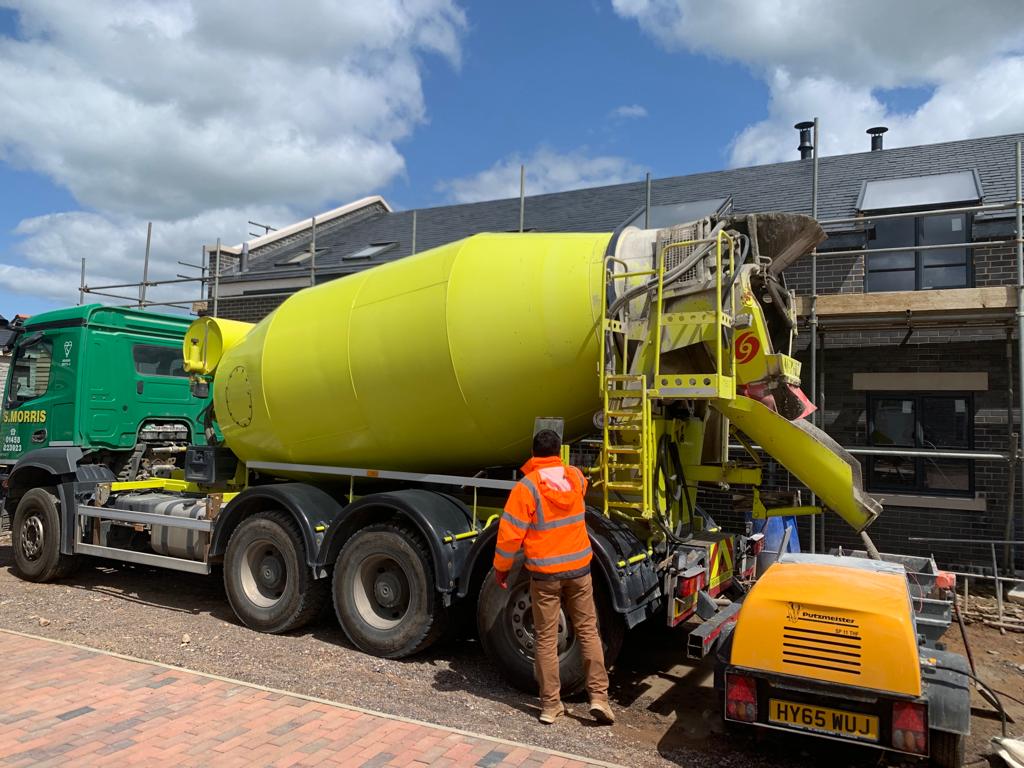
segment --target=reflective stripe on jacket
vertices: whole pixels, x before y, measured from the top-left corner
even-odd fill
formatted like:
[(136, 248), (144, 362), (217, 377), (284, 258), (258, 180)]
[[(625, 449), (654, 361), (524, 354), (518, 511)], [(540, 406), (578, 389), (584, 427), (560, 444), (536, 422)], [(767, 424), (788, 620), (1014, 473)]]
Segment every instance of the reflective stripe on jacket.
[(558, 457), (534, 457), (523, 466), (524, 478), (512, 489), (500, 521), (494, 564), (496, 570), (509, 571), (520, 546), (524, 549), (526, 569), (543, 578), (569, 578), (583, 575), (589, 571), (592, 552), (586, 527), (584, 497), (587, 487), (586, 479), (578, 468), (564, 465)]

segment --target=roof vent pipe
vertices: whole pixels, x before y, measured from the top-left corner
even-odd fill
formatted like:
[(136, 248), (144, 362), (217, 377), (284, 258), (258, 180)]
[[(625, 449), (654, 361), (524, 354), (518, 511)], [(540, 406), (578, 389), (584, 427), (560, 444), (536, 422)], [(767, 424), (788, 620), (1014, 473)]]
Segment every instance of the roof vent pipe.
[(884, 126), (878, 126), (867, 129), (866, 133), (871, 136), (871, 151), (881, 151), (883, 148), (883, 134), (887, 132), (888, 128)]
[(249, 243), (245, 241), (242, 245), (238, 266), (239, 272), (244, 272), (248, 270)]
[(794, 128), (798, 130), (800, 134), (800, 142), (798, 148), (801, 159), (809, 159), (812, 157), (814, 148), (811, 137), (811, 133), (814, 126), (814, 121), (804, 121), (799, 123), (795, 124)]

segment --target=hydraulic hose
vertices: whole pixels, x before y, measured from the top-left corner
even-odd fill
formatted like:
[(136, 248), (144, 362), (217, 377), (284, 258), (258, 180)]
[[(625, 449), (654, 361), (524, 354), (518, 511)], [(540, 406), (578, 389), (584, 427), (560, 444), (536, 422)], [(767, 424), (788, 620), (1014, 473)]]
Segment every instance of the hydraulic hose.
[[(666, 497), (678, 503), (681, 497), (685, 498), (690, 520), (690, 528), (692, 532), (693, 509), (688, 495), (684, 472), (677, 447), (668, 434), (663, 434), (660, 438), (658, 444), (656, 466), (654, 476), (657, 485), (658, 478), (664, 478)], [(677, 535), (672, 529), (665, 515), (665, 511), (659, 506), (657, 488), (652, 495), (652, 501), (656, 520), (669, 540), (677, 544), (685, 543), (686, 539)], [(666, 467), (670, 461), (675, 474), (670, 474)]]

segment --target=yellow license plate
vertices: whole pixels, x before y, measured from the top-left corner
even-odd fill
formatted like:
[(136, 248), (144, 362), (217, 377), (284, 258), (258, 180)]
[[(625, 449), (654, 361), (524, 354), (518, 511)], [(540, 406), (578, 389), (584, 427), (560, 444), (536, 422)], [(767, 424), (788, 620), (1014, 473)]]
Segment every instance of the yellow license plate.
[(776, 699), (769, 699), (769, 722), (798, 729), (863, 741), (877, 742), (879, 738), (879, 720), (877, 716), (856, 713)]

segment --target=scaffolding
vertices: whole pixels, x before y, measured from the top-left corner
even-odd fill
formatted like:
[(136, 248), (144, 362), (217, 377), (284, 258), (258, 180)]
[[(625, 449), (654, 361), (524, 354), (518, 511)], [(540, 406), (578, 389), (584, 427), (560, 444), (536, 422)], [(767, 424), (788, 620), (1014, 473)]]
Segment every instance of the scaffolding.
[[(816, 422), (825, 411), (825, 339), (830, 332), (907, 328), (906, 341), (915, 329), (966, 326), (974, 328), (1005, 328), (1006, 335), (1008, 375), (1007, 398), (1007, 450), (1001, 453), (978, 451), (898, 451), (899, 455), (919, 455), (939, 459), (963, 459), (1006, 462), (1013, 478), (1009, 485), (1005, 539), (1014, 539), (1017, 497), (1024, 522), (1024, 452), (1014, 428), (1013, 336), (1016, 332), (1016, 368), (1017, 398), (1024, 396), (1024, 200), (1022, 185), (1022, 144), (1018, 141), (1015, 148), (1015, 199), (1010, 202), (951, 207), (942, 209), (842, 217), (819, 220), (824, 228), (846, 225), (870, 225), (879, 221), (928, 215), (993, 213), (1015, 211), (1015, 234), (1014, 238), (927, 246), (927, 250), (990, 248), (1016, 246), (1016, 272), (1015, 301), (990, 312), (929, 312), (927, 317), (915, 317), (909, 309), (897, 320), (880, 316), (823, 317), (819, 311), (818, 272), (818, 248), (810, 253), (810, 294), (807, 301), (806, 324), (809, 330), (809, 395), (817, 410), (812, 417)], [(203, 246), (201, 264), (178, 261), (179, 265), (199, 271), (194, 275), (179, 274), (173, 279), (150, 280), (149, 275), (152, 222), (147, 229), (142, 281), (90, 286), (86, 280), (86, 258), (81, 259), (79, 305), (90, 295), (127, 302), (121, 306), (142, 308), (167, 306), (192, 312), (209, 311), (215, 316), (219, 315), (221, 298), (241, 298), (221, 296), (220, 279), (223, 273), (222, 249), (219, 237), (215, 247)], [(817, 219), (819, 191), (819, 153), (820, 121), (815, 117), (812, 125), (810, 214)], [(197, 283), (200, 287), (199, 300), (150, 301), (148, 289)], [(827, 256), (870, 256), (874, 254), (912, 253), (923, 249), (920, 245), (876, 248), (841, 249), (827, 252)], [(317, 280), (316, 218), (312, 222), (308, 268), (310, 285)], [(521, 166), (517, 230), (525, 231), (526, 168)], [(811, 550), (825, 549), (824, 525), (818, 534), (815, 516), (811, 518)], [(650, 222), (652, 188), (649, 172), (644, 181), (644, 223)], [(854, 455), (885, 455), (893, 450), (867, 446), (851, 446), (846, 449)], [(284, 298), (294, 293), (294, 289), (259, 293), (260, 298)], [(413, 210), (411, 254), (416, 252), (417, 216)], [(1004, 565), (1013, 572), (1013, 547), (1007, 547)], [(137, 297), (123, 295), (112, 291), (135, 289)], [(274, 228), (254, 222), (248, 222), (269, 232)]]
[[(893, 455), (929, 457), (933, 459), (967, 459), (1005, 462), (1009, 470), (1008, 499), (1006, 514), (1006, 541), (1015, 540), (1016, 495), (1021, 498), (1021, 516), (1024, 521), (1024, 492), (1016, 492), (1017, 482), (1024, 491), (1024, 453), (1020, 450), (1018, 434), (1014, 433), (1014, 417), (1013, 334), (1016, 329), (1017, 395), (1024, 396), (1024, 225), (1024, 191), (1022, 187), (1022, 143), (1018, 140), (1015, 147), (1015, 199), (1011, 202), (952, 207), (943, 209), (821, 219), (820, 224), (825, 228), (852, 224), (869, 225), (882, 220), (903, 219), (926, 215), (1015, 211), (1015, 235), (1012, 239), (978, 241), (944, 245), (929, 245), (926, 250), (993, 248), (1015, 245), (1016, 267), (1016, 294), (1012, 316), (1007, 307), (1000, 307), (990, 312), (931, 312), (926, 319), (916, 321), (909, 309), (899, 321), (887, 318), (859, 316), (823, 320), (819, 313), (818, 272), (818, 250), (811, 252), (811, 289), (807, 319), (810, 336), (808, 348), (810, 375), (810, 399), (818, 409), (814, 415), (825, 413), (825, 339), (828, 332), (906, 328), (905, 343), (916, 328), (959, 327), (968, 322), (972, 328), (1004, 328), (1006, 332), (1008, 374), (1007, 399), (1007, 450), (1001, 453), (972, 451), (909, 450), (859, 446), (846, 448), (851, 454), (871, 456)], [(923, 250), (922, 246), (843, 249), (828, 252), (830, 256), (862, 256), (866, 258), (873, 254), (910, 253)], [(819, 121), (814, 119), (811, 214), (817, 219), (818, 177), (818, 143)], [(821, 529), (820, 546), (813, 517), (811, 523), (811, 549), (825, 551), (824, 525)], [(1004, 566), (1009, 574), (1014, 572), (1014, 546), (1007, 543), (1004, 552)]]

